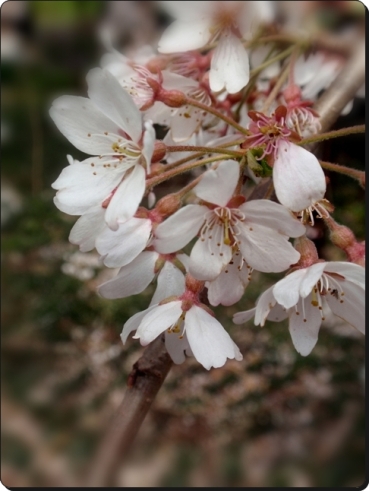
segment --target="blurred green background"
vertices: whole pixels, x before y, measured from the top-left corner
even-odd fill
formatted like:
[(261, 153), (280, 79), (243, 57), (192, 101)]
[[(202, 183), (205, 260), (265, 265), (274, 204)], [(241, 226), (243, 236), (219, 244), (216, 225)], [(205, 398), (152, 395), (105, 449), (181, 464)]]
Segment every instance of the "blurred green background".
[[(66, 154), (83, 157), (54, 127), (47, 113), (53, 99), (62, 94), (86, 94), (85, 73), (97, 64), (104, 51), (98, 36), (99, 27), (108, 25), (116, 35), (117, 48), (131, 49), (146, 43), (155, 45), (168, 18), (155, 10), (154, 2), (8, 1), (1, 7), (2, 93), (1, 124), (2, 161), (1, 206), (2, 247), (2, 448), (1, 481), (7, 486), (68, 486), (91, 457), (102, 434), (123, 397), (127, 375), (143, 349), (132, 339), (123, 347), (119, 336), (124, 322), (138, 310), (146, 308), (154, 291), (152, 286), (142, 295), (110, 302), (96, 296), (96, 286), (115, 273), (102, 268), (96, 253), (81, 254), (67, 239), (75, 219), (58, 211), (53, 203), (54, 192), (50, 186), (67, 164)], [(243, 362), (228, 362), (225, 367), (208, 372), (192, 359), (172, 370), (137, 438), (130, 456), (114, 480), (118, 486), (306, 486), (353, 487), (364, 483), (364, 339), (343, 322), (323, 326), (318, 343), (310, 356), (304, 359), (294, 351), (286, 325), (269, 323), (263, 328), (232, 325), (232, 313), (252, 307), (259, 293), (281, 275), (255, 275), (242, 300), (236, 306), (216, 309), (218, 318), (229, 331), (244, 355)], [(359, 240), (364, 238), (364, 191), (350, 179), (331, 174), (328, 195), (336, 207), (334, 218), (352, 228)], [(364, 169), (364, 138), (358, 135), (326, 143), (321, 149), (322, 159)], [(359, 2), (322, 2), (318, 20), (333, 29), (345, 22), (361, 24), (362, 12), (341, 5)], [(321, 222), (313, 230), (322, 257), (329, 260), (345, 259), (341, 252), (329, 244)], [(337, 121), (336, 128), (364, 123), (364, 101), (356, 99), (353, 112)]]

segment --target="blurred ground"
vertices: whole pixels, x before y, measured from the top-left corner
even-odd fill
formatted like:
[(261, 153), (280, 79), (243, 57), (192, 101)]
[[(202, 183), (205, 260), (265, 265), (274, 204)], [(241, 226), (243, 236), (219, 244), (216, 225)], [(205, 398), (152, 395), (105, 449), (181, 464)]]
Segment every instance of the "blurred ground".
[[(82, 157), (58, 132), (47, 115), (51, 101), (60, 94), (85, 94), (84, 73), (97, 64), (103, 49), (96, 34), (97, 26), (107, 22), (117, 33), (117, 46), (131, 46), (154, 42), (166, 17), (151, 13), (152, 2), (7, 2), (1, 8), (2, 88), (1, 136), (2, 144), (1, 226), (2, 230), (2, 450), (1, 481), (7, 486), (61, 486), (71, 484), (74, 474), (86, 464), (123, 395), (128, 372), (142, 351), (138, 343), (131, 339), (124, 348), (119, 337), (124, 321), (149, 303), (153, 288), (137, 297), (114, 301), (100, 299), (94, 288), (116, 272), (102, 269), (96, 253), (81, 254), (67, 240), (74, 219), (58, 211), (52, 201), (55, 192), (49, 187), (66, 164), (66, 153)], [(336, 487), (359, 486), (364, 480), (364, 339), (348, 326), (333, 323), (322, 328), (318, 344), (309, 358), (300, 357), (294, 350), (285, 324), (268, 324), (263, 328), (234, 326), (230, 320), (234, 312), (251, 307), (258, 294), (280, 276), (255, 274), (243, 300), (234, 307), (217, 309), (217, 314), (244, 354), (243, 362), (228, 362), (224, 368), (207, 372), (192, 359), (173, 368), (140, 432), (129, 459), (115, 480), (118, 486), (323, 486)], [(364, 239), (364, 192), (350, 179), (330, 174), (329, 198), (336, 205), (335, 218), (353, 229), (359, 239)], [(354, 136), (324, 144), (322, 159), (363, 169), (363, 136)], [(322, 257), (331, 260), (344, 259), (340, 251), (329, 244), (320, 223), (314, 231)], [(364, 122), (363, 100), (355, 100), (353, 112), (338, 121), (336, 128)], [(332, 22), (347, 14), (333, 5), (348, 2), (326, 2)]]

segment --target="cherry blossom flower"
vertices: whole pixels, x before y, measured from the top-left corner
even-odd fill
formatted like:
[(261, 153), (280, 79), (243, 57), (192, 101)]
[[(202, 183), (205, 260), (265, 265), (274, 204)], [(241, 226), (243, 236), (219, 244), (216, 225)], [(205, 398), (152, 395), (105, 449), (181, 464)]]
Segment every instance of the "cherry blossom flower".
[(198, 185), (194, 189), (194, 193), (205, 203), (187, 205), (178, 211), (157, 227), (154, 241), (156, 249), (163, 253), (175, 252), (183, 247), (199, 233), (200, 237), (191, 251), (189, 271), (198, 280), (214, 280), (231, 260), (234, 252), (239, 250), (245, 262), (254, 269), (265, 272), (282, 272), (298, 261), (300, 255), (288, 241), (288, 237), (297, 237), (305, 233), (305, 227), (296, 220), (288, 210), (281, 205), (265, 200), (257, 200), (246, 203), (242, 196), (233, 197), (239, 178), (239, 166), (235, 161), (229, 160), (221, 163), (216, 170), (207, 171)]
[(298, 135), (294, 134), (286, 125), (287, 110), (285, 106), (279, 106), (271, 117), (255, 111), (250, 111), (249, 114), (252, 119), (249, 128), (251, 135), (247, 137), (242, 147), (247, 148), (258, 148), (262, 147), (264, 151), (260, 159), (270, 155), (269, 163), (273, 168), (273, 181), (277, 197), (280, 203), (294, 212), (299, 212), (312, 206), (324, 198), (326, 187), (325, 175), (317, 159), (312, 153), (290, 141), (289, 138), (299, 139)]
[(55, 201), (56, 206), (64, 212), (74, 215), (82, 215), (94, 207), (99, 205), (106, 208), (105, 217), (106, 222), (111, 229), (116, 230), (119, 224), (131, 218), (135, 213), (145, 191), (145, 167), (149, 170), (155, 142), (155, 131), (150, 123), (146, 122), (144, 131), (142, 117), (131, 98), (112, 75), (100, 69), (92, 69), (87, 76), (90, 99), (80, 97), (64, 96), (56, 99), (50, 111), (51, 116), (58, 128), (78, 150), (94, 156), (80, 162), (75, 162), (64, 169), (59, 177), (51, 186), (58, 191)]
[(319, 262), (307, 268), (297, 270), (289, 274), (263, 293), (257, 302), (256, 308), (235, 314), (233, 319), (236, 324), (241, 324), (255, 316), (254, 324), (263, 326), (266, 320), (279, 321), (289, 318), (289, 329), (295, 349), (302, 355), (306, 356), (311, 352), (317, 342), (319, 330), (324, 317), (323, 310), (328, 307), (333, 314), (344, 320), (364, 334), (365, 334), (365, 272), (364, 268), (355, 264), (346, 262)]
[(242, 355), (236, 345), (222, 326), (214, 317), (212, 312), (204, 305), (199, 302), (198, 293), (187, 287), (182, 294), (173, 296), (173, 291), (170, 297), (156, 305), (152, 305), (147, 310), (132, 317), (123, 327), (122, 338), (124, 343), (131, 331), (136, 330), (135, 339), (139, 339), (143, 346), (147, 345), (164, 332), (166, 346), (170, 355), (175, 363), (182, 363), (185, 359), (185, 354), (194, 356), (206, 369), (222, 367), (228, 359), (242, 360)]
[(248, 2), (242, 1), (234, 2), (214, 1), (188, 2), (174, 2), (164, 1), (160, 3), (177, 19), (166, 30), (160, 39), (158, 48), (160, 53), (167, 53), (184, 52), (199, 49), (211, 42), (219, 41), (212, 55), (210, 71), (210, 88), (216, 92), (220, 91), (224, 88), (230, 93), (235, 93), (241, 90), (249, 81), (249, 61), (247, 52), (242, 44), (241, 39), (246, 37), (250, 32), (253, 21), (270, 21), (272, 17), (271, 2)]

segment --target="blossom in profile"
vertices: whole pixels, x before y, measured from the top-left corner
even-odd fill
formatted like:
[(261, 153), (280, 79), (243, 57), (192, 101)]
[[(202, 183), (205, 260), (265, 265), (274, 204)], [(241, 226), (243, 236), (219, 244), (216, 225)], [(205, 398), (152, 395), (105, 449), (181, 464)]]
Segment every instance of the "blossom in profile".
[(64, 169), (59, 177), (53, 184), (53, 188), (58, 190), (54, 203), (60, 210), (72, 215), (82, 215), (97, 206), (105, 207), (105, 220), (110, 229), (117, 230), (119, 224), (133, 217), (144, 194), (146, 169), (149, 172), (155, 141), (155, 131), (149, 122), (143, 124), (142, 115), (127, 92), (123, 89), (112, 74), (97, 68), (90, 71), (87, 77), (89, 98), (70, 96), (63, 96), (54, 101), (50, 114), (59, 129), (78, 150), (93, 156), (81, 162), (74, 161)]
[(135, 315), (124, 326), (121, 339), (125, 342), (129, 334), (135, 330), (134, 339), (140, 339), (141, 345), (146, 346), (164, 332), (166, 347), (175, 364), (182, 363), (187, 355), (193, 355), (206, 369), (222, 367), (228, 359), (242, 360), (242, 355), (236, 345), (221, 324), (216, 320), (212, 311), (199, 301), (199, 293), (202, 289), (203, 284), (187, 276), (185, 291), (180, 295), (176, 295), (172, 292), (170, 297), (159, 303), (150, 307), (145, 311)]
[(273, 168), (273, 181), (276, 195), (280, 203), (295, 213), (313, 206), (324, 198), (326, 187), (325, 175), (317, 158), (312, 153), (295, 143), (300, 140), (300, 136), (286, 125), (287, 110), (286, 106), (279, 106), (270, 117), (256, 111), (250, 111), (249, 115), (252, 119), (249, 128), (251, 134), (242, 145), (245, 148), (263, 148), (263, 153), (260, 158), (268, 157), (268, 162)]
[(307, 268), (299, 269), (291, 273), (264, 292), (258, 300), (255, 308), (235, 314), (233, 319), (236, 324), (241, 324), (254, 317), (255, 325), (263, 326), (266, 320), (279, 321), (289, 318), (289, 329), (294, 346), (301, 355), (306, 356), (312, 351), (318, 339), (319, 330), (324, 317), (324, 312), (327, 307), (333, 314), (347, 322), (365, 335), (365, 269), (359, 265), (347, 262), (318, 262)]

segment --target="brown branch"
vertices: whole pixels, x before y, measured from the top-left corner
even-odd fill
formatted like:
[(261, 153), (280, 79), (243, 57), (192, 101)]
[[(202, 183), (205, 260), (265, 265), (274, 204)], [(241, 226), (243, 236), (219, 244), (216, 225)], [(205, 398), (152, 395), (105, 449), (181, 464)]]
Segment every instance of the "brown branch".
[(340, 115), (345, 106), (353, 99), (356, 93), (363, 84), (365, 79), (365, 45), (363, 39), (352, 56), (334, 81), (315, 104), (314, 109), (320, 114), (321, 131), (324, 132), (330, 129)]
[(91, 487), (99, 487), (111, 485), (119, 465), (124, 462), (128, 451), (162, 384), (172, 365), (172, 361), (165, 348), (164, 339), (160, 336), (146, 348), (140, 359), (134, 364), (131, 372), (128, 377), (127, 388), (122, 402), (101, 440), (89, 470), (81, 485)]

